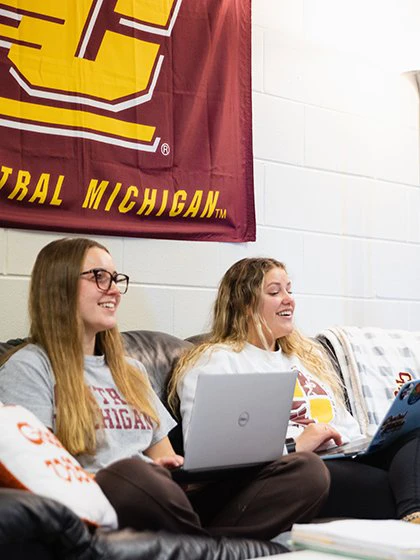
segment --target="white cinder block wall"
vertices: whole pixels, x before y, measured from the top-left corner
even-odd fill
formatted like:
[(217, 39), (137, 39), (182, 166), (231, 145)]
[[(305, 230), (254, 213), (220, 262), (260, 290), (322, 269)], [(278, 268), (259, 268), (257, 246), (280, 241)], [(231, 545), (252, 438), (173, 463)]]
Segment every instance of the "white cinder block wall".
[[(369, 58), (315, 40), (328, 13), (333, 23), (337, 6), (337, 0), (253, 0), (253, 70), (255, 189), (258, 228), (256, 243), (240, 244), (207, 243), (109, 237), (97, 238), (110, 248), (118, 269), (130, 275), (131, 285), (120, 309), (120, 329), (143, 329), (162, 330), (184, 338), (207, 328), (210, 309), (220, 277), (233, 262), (245, 256), (274, 256), (288, 265), (297, 301), (296, 323), (309, 335), (334, 324), (369, 325), (420, 330), (420, 198), (419, 175), (419, 94), (414, 79), (373, 63)], [(28, 327), (26, 305), (29, 275), (38, 249), (59, 235), (12, 229), (0, 229), (0, 340), (26, 335)], [(381, 21), (379, 17), (371, 31), (373, 41)], [(336, 23), (337, 33), (344, 24), (342, 16)], [(411, 1), (411, 9), (418, 10)]]

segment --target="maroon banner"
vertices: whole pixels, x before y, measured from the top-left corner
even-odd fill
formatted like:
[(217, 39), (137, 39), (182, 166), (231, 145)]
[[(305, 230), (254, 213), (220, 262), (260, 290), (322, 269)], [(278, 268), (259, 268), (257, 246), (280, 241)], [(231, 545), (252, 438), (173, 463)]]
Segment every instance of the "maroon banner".
[(67, 232), (197, 240), (242, 242), (255, 240), (251, 112), (251, 0), (45, 0), (11, 0), (0, 5), (0, 226)]

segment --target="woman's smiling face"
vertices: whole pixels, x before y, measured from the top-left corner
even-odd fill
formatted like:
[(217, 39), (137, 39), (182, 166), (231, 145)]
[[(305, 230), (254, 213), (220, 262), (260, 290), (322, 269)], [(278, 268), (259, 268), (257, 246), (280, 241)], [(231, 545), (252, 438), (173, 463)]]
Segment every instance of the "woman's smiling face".
[[(84, 339), (85, 353), (92, 353), (94, 344), (95, 335), (99, 332), (113, 328), (116, 324), (116, 312), (120, 302), (121, 295), (114, 281), (106, 292), (102, 291), (98, 288), (93, 274), (90, 275), (81, 276), (79, 290), (78, 312), (83, 323), (84, 331)], [(113, 261), (111, 255), (104, 250), (96, 247), (92, 247), (87, 252), (83, 264), (81, 272), (97, 268), (108, 270), (111, 274), (115, 272), (115, 266)]]
[(259, 314), (263, 322), (263, 332), (271, 350), (274, 350), (276, 340), (289, 334), (293, 331), (293, 317), (295, 306), (295, 301), (291, 294), (291, 283), (286, 271), (279, 267), (274, 267), (268, 271), (265, 275), (263, 283), (259, 306)]

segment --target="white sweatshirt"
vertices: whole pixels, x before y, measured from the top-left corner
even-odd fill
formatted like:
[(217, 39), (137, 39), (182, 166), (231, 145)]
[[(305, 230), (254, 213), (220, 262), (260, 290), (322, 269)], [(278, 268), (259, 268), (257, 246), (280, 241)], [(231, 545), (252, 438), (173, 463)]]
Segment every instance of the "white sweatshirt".
[(262, 373), (287, 371), (293, 369), (297, 370), (298, 374), (287, 437), (297, 437), (304, 428), (305, 421), (312, 420), (319, 422), (329, 423), (341, 434), (345, 442), (361, 436), (359, 425), (353, 417), (342, 405), (338, 405), (332, 391), (307, 370), (298, 357), (294, 356), (289, 357), (284, 354), (281, 349), (271, 352), (247, 343), (241, 352), (235, 352), (230, 345), (220, 344), (205, 351), (194, 365), (184, 376), (179, 383), (177, 390), (180, 401), (184, 441), (188, 438), (188, 432), (195, 395), (198, 376), (202, 373), (220, 374), (225, 373), (243, 373), (255, 372)]

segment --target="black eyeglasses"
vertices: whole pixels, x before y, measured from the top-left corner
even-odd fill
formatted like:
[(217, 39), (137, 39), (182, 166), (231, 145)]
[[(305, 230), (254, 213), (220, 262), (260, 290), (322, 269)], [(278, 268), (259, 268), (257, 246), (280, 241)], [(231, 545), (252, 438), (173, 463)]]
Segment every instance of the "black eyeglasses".
[(97, 286), (99, 290), (105, 292), (109, 291), (113, 282), (115, 283), (118, 289), (121, 294), (125, 294), (127, 292), (129, 283), (129, 277), (124, 274), (116, 273), (116, 272), (112, 274), (108, 271), (104, 269), (100, 268), (94, 268), (80, 273), (80, 277), (89, 274), (93, 274)]

